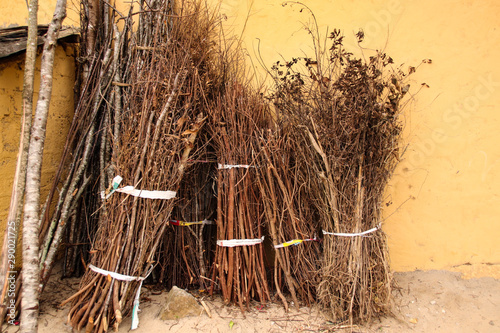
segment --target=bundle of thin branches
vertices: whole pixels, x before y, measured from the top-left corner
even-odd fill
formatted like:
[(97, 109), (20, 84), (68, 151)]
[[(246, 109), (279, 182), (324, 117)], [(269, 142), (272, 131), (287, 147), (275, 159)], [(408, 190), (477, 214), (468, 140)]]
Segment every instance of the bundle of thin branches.
[[(112, 85), (113, 80), (119, 81), (123, 64), (123, 39), (129, 27), (125, 25), (124, 34), (118, 36), (116, 26), (111, 25), (117, 13), (105, 5), (89, 8), (87, 1), (82, 1), (82, 36), (79, 59), (81, 66), (77, 66), (79, 72), (77, 85), (78, 91), (78, 101), (59, 167), (46, 203), (42, 220), (40, 237), (43, 245), (41, 249), (41, 272), (42, 286), (46, 283), (55, 260), (55, 256), (64, 237), (66, 234), (66, 275), (72, 275), (81, 259), (85, 260), (84, 251), (78, 244), (84, 244), (88, 247), (89, 242), (88, 235), (92, 235), (98, 220), (98, 215), (93, 215), (99, 203), (94, 190), (89, 198), (86, 191), (89, 185), (96, 184), (100, 178), (100, 187), (103, 191), (110, 158), (110, 137), (112, 133), (108, 133), (109, 124), (118, 122), (121, 99)], [(96, 16), (106, 17), (92, 28), (90, 22)], [(59, 187), (62, 179), (66, 179), (60, 189)]]
[[(275, 287), (285, 307), (289, 308), (283, 290), (290, 292), (295, 305), (299, 306), (299, 299), (307, 304), (316, 303), (316, 287), (318, 283), (321, 251), (319, 243), (319, 223), (314, 210), (313, 199), (310, 195), (312, 191), (309, 187), (310, 177), (306, 157), (302, 147), (297, 146), (298, 142), (282, 123), (278, 123), (276, 132), (265, 130), (259, 138), (260, 148), (258, 178), (258, 182), (264, 208), (264, 214), (267, 227), (275, 247), (274, 274)], [(282, 286), (284, 281), (286, 288)]]
[[(216, 230), (215, 218), (217, 205), (214, 189), (215, 156), (210, 157), (205, 154), (192, 161), (195, 163), (186, 174), (181, 183), (176, 206), (172, 214), (173, 219), (169, 221), (170, 226), (166, 231), (165, 238), (171, 240), (164, 243), (158, 254), (159, 262), (158, 282), (170, 289), (174, 285), (180, 288), (193, 288), (206, 290), (209, 282), (207, 275), (213, 260), (213, 253), (215, 248)], [(210, 141), (202, 137), (197, 141), (207, 143)]]
[[(398, 155), (398, 138), (401, 128), (398, 118), (400, 110), (399, 101), (408, 89), (401, 84), (404, 75), (401, 71), (389, 69), (392, 59), (379, 51), (366, 62), (345, 51), (342, 45), (342, 37), (336, 30), (330, 35), (333, 47), (326, 53), (316, 44), (316, 59), (306, 58), (296, 58), (283, 64), (277, 63), (273, 68), (278, 86), (273, 98), (279, 119), (289, 126), (298, 150), (297, 155), (306, 162), (301, 166), (310, 176), (308, 184), (315, 216), (324, 231), (321, 282), (317, 285), (319, 301), (329, 312), (335, 320), (367, 320), (373, 315), (387, 310), (390, 293), (390, 279), (385, 239), (380, 228), (381, 218), (380, 213), (384, 189), (397, 161)], [(378, 230), (365, 236), (353, 235), (367, 230)], [(346, 237), (338, 233), (351, 234)]]
[[(226, 84), (226, 89), (214, 105), (210, 117), (210, 126), (219, 165), (217, 173), (217, 239), (223, 242), (218, 244), (213, 272), (212, 293), (216, 280), (226, 304), (233, 301), (239, 305), (242, 311), (249, 305), (250, 300), (254, 299), (264, 302), (271, 299), (265, 269), (263, 242), (259, 242), (264, 235), (262, 215), (262, 199), (256, 185), (256, 155), (254, 140), (258, 129), (266, 125), (267, 107), (247, 86), (232, 80)], [(224, 246), (224, 241), (243, 240), (241, 246)], [(249, 242), (248, 240), (257, 240), (257, 244)]]
[[(122, 79), (126, 80), (127, 56), (126, 42), (131, 25), (129, 21), (119, 33), (116, 21), (122, 15), (105, 3), (96, 2), (91, 4), (86, 0), (81, 2), (82, 7), (81, 14), (82, 33), (78, 61), (78, 77), (77, 86), (81, 91), (78, 102), (79, 106), (92, 110), (94, 117), (88, 117), (86, 121), (96, 128), (80, 127), (73, 136), (93, 149), (85, 157), (86, 168), (84, 172), (88, 183), (93, 190), (87, 190), (81, 187), (82, 194), (81, 201), (75, 201), (71, 219), (66, 232), (65, 252), (63, 276), (80, 275), (85, 268), (82, 264), (88, 260), (88, 252), (90, 248), (90, 243), (96, 231), (100, 214), (106, 213), (105, 209), (100, 211), (101, 201), (100, 197), (96, 196), (96, 192), (104, 191), (114, 172), (110, 162), (112, 153), (113, 142), (117, 139), (120, 124), (122, 97), (121, 99)], [(77, 161), (81, 159), (81, 155), (73, 155), (73, 160)], [(60, 165), (64, 169), (64, 159)]]
[[(82, 25), (77, 78), (75, 88), (77, 103), (60, 162), (46, 201), (43, 207), (40, 222), (40, 287), (42, 291), (49, 278), (62, 242), (65, 246), (64, 276), (70, 276), (79, 272), (88, 255), (85, 249), (89, 247), (90, 237), (94, 234), (99, 214), (94, 214), (100, 202), (95, 195), (96, 188), (89, 197), (87, 190), (101, 178), (101, 183), (105, 182), (106, 170), (110, 157), (110, 137), (113, 133), (108, 133), (109, 124), (119, 117), (121, 99), (117, 90), (112, 88), (112, 81), (120, 81), (123, 63), (122, 58), (124, 53), (123, 40), (130, 26), (125, 26), (122, 35), (118, 34), (116, 26), (112, 24), (116, 15), (115, 11), (110, 10), (109, 6), (96, 2), (98, 6), (90, 6), (87, 1), (82, 1), (81, 21)], [(98, 17), (106, 18), (100, 21), (94, 21)], [(17, 289), (21, 288), (19, 279)]]
[[(143, 198), (140, 190), (163, 191), (178, 191), (185, 172), (192, 163), (192, 156), (197, 156), (195, 143), (199, 132), (205, 123), (206, 95), (218, 87), (216, 71), (212, 71), (211, 54), (215, 47), (210, 36), (215, 26), (215, 20), (199, 4), (184, 1), (174, 10), (167, 1), (159, 1), (142, 10), (139, 15), (143, 26), (129, 40), (130, 55), (127, 82), (130, 86), (123, 93), (124, 101), (119, 130), (113, 153), (112, 161), (115, 174), (121, 176), (124, 183), (138, 190), (137, 196), (127, 196), (121, 193), (115, 193), (102, 203), (106, 213), (101, 215), (90, 262), (96, 267), (110, 273), (117, 273), (139, 279), (145, 279), (156, 262), (155, 256), (161, 244), (173, 240), (164, 237), (175, 204), (174, 200)], [(138, 301), (137, 297), (141, 283), (137, 281), (128, 281), (105, 274), (96, 273), (95, 268), (87, 270), (82, 280), (79, 292), (66, 301), (72, 301), (69, 319), (73, 327), (79, 329), (86, 326), (88, 331), (106, 331), (111, 324), (118, 328), (123, 316), (131, 312), (133, 303)]]

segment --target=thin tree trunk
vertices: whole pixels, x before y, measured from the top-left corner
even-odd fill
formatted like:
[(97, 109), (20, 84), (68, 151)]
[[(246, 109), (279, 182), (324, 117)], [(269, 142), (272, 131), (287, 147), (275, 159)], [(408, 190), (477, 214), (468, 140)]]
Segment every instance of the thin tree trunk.
[(45, 137), (45, 132), (52, 89), (54, 60), (57, 38), (62, 22), (66, 15), (66, 0), (58, 0), (52, 21), (49, 26), (44, 45), (42, 58), (40, 78), (40, 89), (30, 138), (28, 162), (27, 166), (23, 230), (23, 275), (21, 325), (21, 332), (37, 332), (37, 325), (39, 309), (39, 242), (38, 238), (40, 226), (39, 214), (40, 206), (40, 183), (42, 160)]
[[(37, 25), (38, 0), (31, 0), (28, 7), (29, 15), (29, 19), (23, 87), (23, 103), (22, 107), (23, 113), (19, 149), (8, 217), (4, 238), (0, 262), (0, 285), (2, 289), (0, 304), (4, 304), (5, 298), (8, 294), (8, 278), (17, 278), (16, 273), (12, 273), (19, 264), (15, 255), (12, 258), (12, 252), (16, 250), (20, 224), (26, 177), (26, 169), (29, 145), (29, 138), (32, 120), (33, 106), (34, 77), (36, 60), (38, 30)], [(0, 326), (2, 325), (8, 308), (4, 307), (1, 312), (0, 319)]]

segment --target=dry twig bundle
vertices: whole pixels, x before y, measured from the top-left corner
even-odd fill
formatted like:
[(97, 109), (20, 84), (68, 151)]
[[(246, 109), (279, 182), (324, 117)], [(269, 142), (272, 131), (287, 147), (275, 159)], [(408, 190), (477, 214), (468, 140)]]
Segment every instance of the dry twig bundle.
[[(120, 175), (126, 185), (130, 185), (137, 189), (156, 191), (178, 191), (185, 172), (199, 155), (195, 150), (197, 137), (206, 120), (206, 95), (218, 88), (217, 73), (212, 70), (211, 58), (214, 47), (210, 37), (215, 26), (215, 21), (200, 5), (185, 1), (174, 11), (169, 2), (157, 2), (154, 7), (143, 8), (139, 16), (140, 29), (134, 34), (130, 33), (127, 47), (130, 51), (127, 66), (128, 72), (117, 85), (127, 87), (123, 92), (123, 103), (116, 137), (113, 143), (112, 165), (115, 175)], [(137, 278), (145, 278), (157, 262), (155, 255), (163, 242), (167, 243), (172, 241), (165, 232), (171, 218), (175, 200), (152, 199), (115, 193), (102, 203), (99, 228), (92, 246), (90, 263), (103, 270)], [(87, 327), (87, 331), (106, 331), (110, 325), (119, 326), (123, 315), (129, 314), (135, 304), (141, 283), (137, 281), (124, 281), (100, 274), (88, 269), (82, 279), (80, 291), (69, 299), (72, 303), (69, 318), (73, 327), (78, 328)], [(112, 132), (115, 127), (110, 125), (108, 131)]]
[[(164, 243), (158, 254), (159, 262), (159, 270), (158, 283), (170, 289), (173, 285), (182, 288), (193, 288), (207, 290), (210, 283), (208, 274), (213, 260), (216, 243), (216, 226), (215, 219), (217, 204), (214, 191), (215, 169), (215, 157), (203, 154), (206, 158), (202, 160), (193, 161), (193, 165), (186, 174), (181, 183), (175, 208), (172, 214), (172, 219), (164, 237), (170, 241)], [(197, 141), (208, 143), (207, 139), (202, 137)], [(201, 132), (206, 133), (206, 125)]]
[[(299, 306), (299, 298), (308, 304), (316, 303), (316, 288), (319, 276), (321, 249), (319, 243), (319, 225), (315, 216), (312, 192), (310, 188), (310, 175), (304, 154), (304, 147), (298, 147), (299, 143), (284, 123), (278, 123), (276, 132), (269, 130), (262, 133), (259, 140), (261, 153), (259, 163), (261, 167), (258, 171), (258, 182), (264, 208), (267, 229), (275, 246), (274, 275), (275, 287), (285, 307), (289, 307), (282, 290), (289, 291), (295, 304)], [(292, 244), (287, 243), (295, 240), (308, 241)], [(282, 286), (284, 281), (286, 287)]]
[[(255, 164), (257, 152), (254, 143), (258, 129), (266, 126), (266, 118), (268, 114), (266, 105), (246, 87), (237, 82), (227, 82), (225, 93), (214, 104), (211, 115), (211, 127), (219, 168), (217, 174), (217, 240), (252, 240), (261, 239), (264, 235), (262, 215), (262, 199), (255, 182), (256, 168), (260, 167)], [(231, 247), (221, 246), (217, 247), (213, 277), (217, 282), (225, 302), (233, 301), (239, 304), (242, 311), (249, 305), (250, 300), (256, 299), (263, 303), (271, 299), (265, 268), (263, 242), (253, 245), (247, 245)], [(212, 292), (216, 285), (212, 284)]]
[(392, 59), (383, 53), (377, 53), (366, 62), (345, 51), (339, 31), (335, 30), (330, 36), (332, 47), (325, 54), (318, 44), (316, 59), (296, 58), (283, 64), (278, 62), (273, 68), (277, 84), (277, 90), (273, 97), (278, 116), (293, 137), (296, 149), (295, 153), (302, 161), (303, 175), (309, 175), (304, 182), (314, 207), (306, 220), (317, 221), (324, 231), (321, 270), (321, 281), (317, 286), (318, 299), (335, 320), (354, 319), (366, 320), (375, 314), (386, 311), (390, 294), (390, 280), (385, 239), (380, 229), (366, 236), (346, 237), (327, 233), (343, 233), (354, 234), (380, 227), (382, 197), (384, 189), (398, 158), (398, 139), (401, 127), (398, 118), (400, 100), (408, 89), (401, 84), (404, 74), (400, 71), (389, 70)]

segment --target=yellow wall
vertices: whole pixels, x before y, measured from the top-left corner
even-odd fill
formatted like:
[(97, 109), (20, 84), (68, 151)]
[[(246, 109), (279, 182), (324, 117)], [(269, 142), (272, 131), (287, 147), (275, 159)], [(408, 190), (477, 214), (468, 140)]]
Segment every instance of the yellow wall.
[[(23, 75), (25, 56), (23, 52), (22, 54), (0, 59), (0, 176), (0, 222), (0, 236), (2, 241), (6, 223), (19, 144), (22, 112)], [(72, 117), (74, 106), (73, 88), (75, 77), (75, 67), (73, 55), (75, 51), (71, 46), (64, 47), (58, 46), (56, 50), (54, 73), (53, 91), (47, 126), (47, 134), (42, 171), (42, 194), (41, 201), (44, 201), (59, 161)], [(0, 8), (0, 27), (5, 27), (26, 24), (27, 10), (25, 1), (1, 1)], [(39, 24), (46, 24), (50, 21), (54, 7), (56, 1), (40, 1)], [(39, 88), (40, 54), (37, 58), (37, 74), (35, 78), (35, 104)], [(68, 8), (68, 16), (74, 18), (76, 12)], [(16, 263), (20, 264), (20, 254)], [(49, 2), (53, 2), (49, 9)], [(69, 21), (64, 24), (69, 25)]]
[[(0, 120), (0, 175), (0, 186), (2, 190), (0, 194), (0, 219), (4, 224), (7, 216), (17, 155), (18, 151), (22, 112), (22, 94), (23, 82), (24, 54), (0, 61), (0, 103), (1, 107)], [(54, 70), (54, 80), (53, 93), (47, 126), (47, 133), (42, 172), (42, 181), (44, 188), (48, 186), (59, 163), (60, 156), (71, 120), (73, 108), (74, 63), (62, 47), (57, 47), (55, 61), (57, 65)], [(37, 97), (39, 75), (35, 80), (35, 101)], [(40, 67), (40, 56), (37, 60), (38, 72)]]
[[(338, 27), (346, 36), (346, 44), (355, 48), (354, 33), (363, 28), (366, 36), (364, 47), (384, 50), (395, 59), (396, 64), (417, 65), (425, 58), (433, 59), (433, 64), (420, 66), (412, 79), (414, 93), (422, 82), (429, 84), (430, 88), (421, 90), (409, 104), (404, 113), (405, 124), (404, 139), (408, 146), (391, 182), (386, 201), (393, 203), (385, 209), (384, 229), (388, 236), (392, 268), (397, 271), (444, 269), (462, 271), (466, 277), (489, 275), (500, 278), (500, 248), (498, 244), (500, 207), (500, 150), (499, 146), (500, 110), (500, 23), (498, 16), (500, 5), (499, 1), (444, 1), (424, 0), (420, 1), (398, 0), (315, 0), (306, 2), (316, 17), (321, 32)], [(275, 61), (305, 54), (313, 55), (309, 36), (303, 26), (311, 23), (311, 14), (298, 5), (282, 7), (282, 1), (256, 0), (222, 0), (221, 11), (228, 18), (225, 22), (226, 29), (239, 36), (243, 30), (243, 42), (255, 64), (259, 45), (260, 55), (268, 67)], [(264, 72), (257, 64), (254, 69), (259, 73)]]
[[(22, 26), (28, 24), (28, 12), (27, 5), (25, 0), (16, 0), (14, 1), (4, 0), (0, 2), (0, 28), (4, 28), (14, 26)], [(51, 21), (56, 3), (56, 0), (38, 0), (38, 4), (39, 8), (38, 13), (38, 24), (47, 24)], [(79, 0), (67, 0), (67, 16), (62, 25), (79, 27)]]
[[(404, 138), (407, 148), (388, 189), (386, 202), (393, 202), (385, 210), (384, 228), (388, 236), (392, 267), (396, 271), (438, 269), (459, 270), (469, 277), (486, 275), (500, 278), (500, 248), (497, 244), (500, 227), (496, 217), (500, 215), (499, 194), (500, 149), (495, 142), (499, 140), (500, 74), (500, 25), (497, 16), (500, 11), (500, 3), (492, 1), (368, 0), (317, 0), (308, 2), (317, 20), (321, 32), (338, 27), (346, 36), (346, 44), (355, 49), (354, 33), (363, 28), (366, 36), (364, 47), (384, 50), (395, 59), (396, 64), (418, 65), (423, 58), (433, 59), (433, 64), (420, 66), (412, 79), (414, 93), (423, 81), (431, 87), (421, 90), (407, 106), (404, 116), (405, 125)], [(311, 14), (297, 6), (282, 6), (282, 0), (210, 0), (215, 4), (220, 4), (221, 13), (226, 17), (225, 28), (228, 34), (240, 35), (261, 81), (265, 72), (257, 63), (258, 52), (266, 67), (276, 60), (313, 53), (310, 38), (303, 26), (311, 23)], [(10, 126), (7, 147), (2, 140), (0, 171), (2, 175), (12, 175), (18, 135), (15, 128), (19, 126), (22, 65), (15, 62), (1, 67), (0, 76), (2, 115), (2, 126)], [(65, 118), (72, 109), (71, 84), (63, 84), (54, 90), (54, 112)], [(14, 23), (23, 24), (26, 16), (25, 7), (15, 9), (11, 2), (8, 9), (3, 0), (0, 9), (0, 25), (5, 26), (12, 23), (4, 20), (19, 17)], [(73, 64), (68, 58), (67, 65), (61, 65), (65, 55), (59, 50), (60, 82), (71, 82)], [(0, 216), (4, 221), (6, 200), (10, 195), (10, 182), (3, 180), (0, 201)], [(71, 19), (64, 23), (76, 25), (77, 12), (68, 9)], [(51, 9), (41, 16), (40, 23), (48, 22), (52, 14)], [(63, 142), (52, 141), (54, 150)], [(52, 4), (56, 0), (44, 0)]]

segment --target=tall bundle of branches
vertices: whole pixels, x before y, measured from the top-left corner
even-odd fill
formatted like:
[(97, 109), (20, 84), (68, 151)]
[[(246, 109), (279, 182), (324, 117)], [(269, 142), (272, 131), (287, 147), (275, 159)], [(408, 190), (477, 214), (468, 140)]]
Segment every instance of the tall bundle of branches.
[[(131, 25), (125, 25), (120, 33), (115, 22), (120, 14), (103, 3), (83, 0), (81, 4), (81, 36), (78, 60), (76, 90), (78, 94), (78, 101), (72, 127), (68, 135), (65, 151), (60, 163), (59, 170), (48, 199), (57, 191), (57, 183), (62, 176), (73, 190), (77, 185), (79, 196), (73, 196), (72, 192), (63, 192), (60, 198), (72, 201), (71, 217), (64, 233), (64, 254), (63, 276), (80, 275), (85, 268), (83, 262), (88, 261), (88, 253), (99, 222), (101, 199), (95, 192), (104, 191), (114, 172), (110, 163), (113, 144), (118, 137), (122, 99), (120, 82), (126, 71), (127, 57), (126, 41)], [(52, 213), (52, 221), (66, 218), (65, 211)], [(68, 174), (60, 173), (66, 170), (68, 162), (71, 166)], [(74, 164), (79, 165), (78, 169), (74, 170)]]
[[(193, 161), (194, 165), (187, 172), (181, 183), (175, 208), (172, 214), (172, 220), (166, 232), (165, 239), (168, 239), (159, 250), (158, 283), (169, 288), (175, 285), (180, 288), (194, 288), (206, 290), (209, 285), (208, 275), (213, 261), (216, 237), (216, 229), (215, 218), (217, 206), (216, 197), (214, 192), (215, 180), (215, 156), (203, 154), (204, 159)], [(206, 126), (200, 131), (199, 143), (209, 144), (210, 140), (203, 135), (207, 133)]]
[[(200, 155), (195, 149), (197, 137), (206, 120), (207, 96), (218, 90), (221, 72), (213, 70), (212, 54), (215, 49), (211, 37), (216, 25), (216, 19), (197, 3), (185, 1), (172, 8), (169, 1), (161, 1), (141, 10), (139, 17), (140, 27), (127, 41), (130, 50), (127, 66), (128, 71), (119, 84), (128, 88), (123, 91), (123, 101), (117, 138), (113, 143), (112, 166), (115, 175), (120, 175), (126, 185), (131, 185), (138, 189), (158, 191), (178, 191), (185, 172)], [(165, 232), (175, 205), (175, 200), (150, 199), (115, 193), (102, 203), (99, 228), (92, 246), (90, 263), (103, 270), (129, 276), (145, 278), (157, 262), (155, 256), (162, 243), (172, 241)], [(67, 300), (72, 302), (69, 318), (73, 327), (79, 329), (86, 326), (88, 330), (106, 331), (110, 325), (119, 326), (123, 315), (130, 313), (136, 293), (141, 284), (137, 281), (123, 281), (112, 279), (88, 269), (82, 279), (80, 291)], [(108, 132), (115, 128), (109, 126)]]
[(316, 221), (324, 231), (320, 281), (317, 287), (319, 301), (335, 320), (367, 320), (373, 315), (387, 310), (390, 293), (390, 279), (385, 239), (384, 235), (380, 229), (365, 236), (346, 237), (333, 235), (327, 233), (357, 233), (380, 227), (383, 191), (398, 159), (398, 139), (401, 127), (398, 117), (400, 110), (400, 101), (408, 87), (401, 86), (405, 75), (400, 71), (391, 69), (392, 59), (382, 52), (377, 52), (366, 61), (355, 57), (343, 48), (343, 36), (336, 30), (329, 36), (332, 47), (326, 51), (322, 50), (315, 36), (316, 58), (296, 58), (284, 63), (277, 62), (273, 68), (276, 81), (276, 91), (272, 97), (279, 121), (286, 124), (291, 140), (295, 141), (295, 153), (302, 162), (299, 166), (313, 206), (307, 220)]
[[(83, 243), (88, 244), (89, 240), (86, 236), (92, 235), (98, 219), (93, 214), (99, 204), (94, 190), (89, 197), (87, 189), (101, 177), (105, 179), (105, 173), (110, 157), (110, 148), (108, 127), (113, 118), (117, 117), (116, 110), (113, 114), (111, 106), (107, 101), (113, 101), (115, 93), (112, 88), (112, 81), (118, 77), (123, 65), (123, 41), (113, 34), (113, 27), (109, 20), (99, 22), (96, 29), (89, 28), (92, 16), (115, 17), (115, 13), (110, 11), (108, 6), (95, 7), (90, 11), (82, 9), (82, 39), (79, 52), (80, 70), (76, 87), (78, 101), (61, 160), (44, 208), (40, 236), (42, 241), (41, 254), (41, 273), (42, 285), (47, 282), (59, 246), (66, 235), (66, 263), (67, 275), (71, 275), (80, 261), (85, 252), (81, 248), (78, 252), (76, 244)], [(119, 109), (120, 100), (113, 104), (114, 109)], [(88, 4), (83, 0), (82, 6), (87, 9)], [(126, 35), (128, 26), (124, 29)], [(99, 188), (104, 189), (102, 184)]]
[[(223, 93), (215, 102), (210, 116), (212, 133), (219, 166), (217, 174), (217, 240), (232, 240), (261, 239), (264, 235), (262, 215), (262, 198), (256, 185), (256, 157), (258, 153), (255, 149), (255, 139), (259, 129), (266, 126), (268, 111), (267, 105), (244, 85), (234, 80), (229, 80)], [(242, 311), (249, 305), (250, 300), (256, 299), (264, 303), (271, 298), (265, 268), (263, 243), (259, 244), (231, 247), (217, 246), (213, 276), (212, 293), (215, 287), (215, 279), (226, 303), (233, 301), (239, 305)]]
[[(275, 130), (264, 131), (259, 138), (260, 162), (261, 167), (258, 171), (258, 182), (263, 203), (267, 229), (275, 246), (281, 244), (295, 240), (310, 240), (297, 246), (288, 246), (275, 249), (274, 272), (274, 282), (278, 293), (286, 309), (288, 304), (282, 290), (289, 291), (294, 302), (298, 307), (299, 299), (307, 304), (316, 303), (316, 288), (319, 276), (321, 249), (319, 243), (319, 225), (310, 187), (311, 176), (304, 148), (300, 146), (301, 141), (297, 141), (293, 132), (293, 128), (282, 122), (278, 122)], [(282, 286), (285, 282), (286, 288)]]
[[(39, 288), (41, 292), (47, 282), (58, 255), (61, 243), (65, 248), (64, 276), (69, 276), (80, 273), (83, 262), (87, 260), (90, 239), (95, 232), (99, 215), (96, 210), (100, 202), (95, 194), (103, 185), (108, 171), (113, 131), (107, 132), (111, 123), (116, 123), (115, 118), (119, 117), (121, 99), (117, 87), (113, 87), (112, 81), (120, 82), (121, 73), (126, 62), (122, 60), (124, 53), (123, 38), (131, 26), (125, 25), (122, 36), (117, 31), (116, 24), (113, 24), (116, 13), (107, 6), (99, 2), (93, 2), (93, 7), (86, 1), (82, 1), (81, 21), (82, 25), (78, 62), (79, 63), (75, 91), (76, 105), (72, 123), (69, 130), (60, 163), (41, 213), (39, 237), (40, 247), (40, 283)], [(17, 288), (19, 291), (21, 278), (17, 280)], [(101, 177), (101, 185), (96, 184)], [(97, 17), (105, 18), (97, 21)]]

